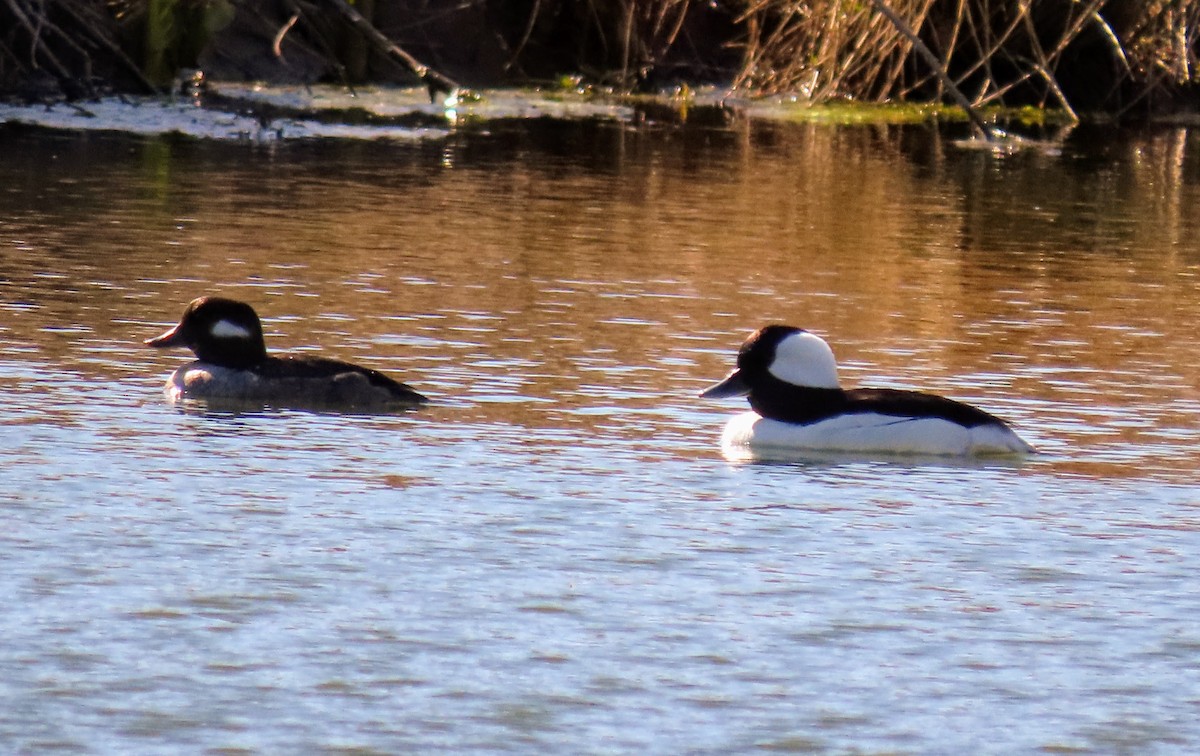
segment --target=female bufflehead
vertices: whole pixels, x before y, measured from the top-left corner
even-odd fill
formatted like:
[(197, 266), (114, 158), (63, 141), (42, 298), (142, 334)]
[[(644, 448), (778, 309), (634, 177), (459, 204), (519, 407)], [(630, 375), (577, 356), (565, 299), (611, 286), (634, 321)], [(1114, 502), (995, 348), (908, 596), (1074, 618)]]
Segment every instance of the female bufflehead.
[(376, 408), (424, 403), (426, 398), (409, 387), (374, 370), (333, 359), (308, 356), (269, 357), (266, 351), (261, 323), (252, 307), (242, 302), (219, 297), (200, 297), (189, 304), (177, 326), (144, 343), (153, 347), (185, 346), (192, 350), (198, 359), (176, 370), (168, 380), (164, 391), (173, 402), (187, 397), (293, 406)]
[(752, 334), (739, 350), (736, 369), (724, 380), (699, 394), (704, 398), (747, 396), (753, 410), (730, 419), (722, 435), (722, 446), (727, 449), (824, 451), (829, 452), (952, 455), (1000, 455), (1028, 453), (1034, 451), (1005, 422), (975, 407), (939, 396), (913, 391), (869, 388), (845, 390), (839, 386), (834, 355), (825, 341), (808, 331), (784, 325), (769, 325)]

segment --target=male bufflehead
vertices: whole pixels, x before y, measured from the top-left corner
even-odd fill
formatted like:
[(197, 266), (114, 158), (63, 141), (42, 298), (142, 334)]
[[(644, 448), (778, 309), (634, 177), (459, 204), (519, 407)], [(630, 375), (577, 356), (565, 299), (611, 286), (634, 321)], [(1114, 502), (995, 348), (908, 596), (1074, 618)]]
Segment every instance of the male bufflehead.
[(823, 339), (802, 329), (781, 325), (769, 325), (752, 334), (738, 351), (737, 367), (727, 378), (699, 394), (704, 398), (747, 396), (753, 410), (730, 419), (722, 435), (722, 446), (727, 449), (770, 450), (798, 450), (857, 453), (885, 453), (965, 456), (1026, 454), (1034, 451), (1005, 422), (975, 407), (940, 396), (913, 391), (865, 388), (845, 390), (840, 387), (833, 352)]
[(268, 357), (266, 350), (261, 323), (252, 307), (242, 302), (220, 297), (202, 297), (191, 301), (176, 327), (144, 343), (153, 347), (188, 346), (198, 359), (176, 370), (168, 380), (164, 391), (173, 402), (188, 398), (250, 402), (287, 406), (310, 406), (334, 408), (378, 408), (424, 403), (426, 398), (409, 387), (374, 370), (333, 359), (309, 356)]

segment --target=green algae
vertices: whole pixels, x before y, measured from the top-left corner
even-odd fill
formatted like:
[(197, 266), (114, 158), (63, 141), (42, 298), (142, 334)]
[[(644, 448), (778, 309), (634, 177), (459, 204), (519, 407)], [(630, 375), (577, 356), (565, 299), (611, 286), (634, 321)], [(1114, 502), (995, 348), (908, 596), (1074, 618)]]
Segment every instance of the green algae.
[[(915, 124), (934, 122), (968, 122), (967, 114), (957, 106), (933, 103), (867, 103), (844, 101), (817, 104), (799, 101), (757, 101), (749, 106), (755, 116), (794, 122), (836, 125)], [(1018, 108), (994, 107), (981, 108), (979, 112), (986, 122), (1029, 127), (1041, 127), (1070, 124), (1070, 115), (1064, 111), (1027, 106)]]

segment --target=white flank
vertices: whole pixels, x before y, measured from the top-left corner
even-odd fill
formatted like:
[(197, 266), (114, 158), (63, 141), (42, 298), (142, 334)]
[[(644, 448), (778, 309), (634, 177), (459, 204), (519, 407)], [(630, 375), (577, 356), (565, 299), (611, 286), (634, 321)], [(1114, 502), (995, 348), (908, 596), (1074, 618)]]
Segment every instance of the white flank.
[(210, 330), (211, 335), (220, 338), (231, 338), (248, 339), (252, 338), (252, 334), (250, 330), (244, 326), (225, 319), (222, 319), (213, 324)]
[(270, 385), (251, 372), (213, 365), (199, 361), (195, 361), (177, 369), (167, 381), (164, 391), (171, 402), (179, 402), (189, 398), (202, 399), (256, 400), (270, 398)]
[(971, 429), (971, 455), (993, 455), (1030, 454), (1034, 453), (1035, 449), (1009, 428), (993, 425), (981, 425)]
[(733, 417), (727, 424), (722, 435), (722, 446), (726, 448), (743, 448), (751, 450), (781, 450), (951, 456), (1023, 454), (1033, 449), (1009, 429), (998, 426), (981, 426), (969, 428), (939, 418), (906, 418), (869, 413), (843, 415), (807, 425), (792, 424), (763, 418), (752, 411)]
[(786, 337), (776, 345), (774, 359), (768, 367), (769, 372), (778, 379), (799, 386), (817, 388), (838, 388), (839, 384), (834, 354), (826, 342), (814, 334), (807, 332), (799, 332)]

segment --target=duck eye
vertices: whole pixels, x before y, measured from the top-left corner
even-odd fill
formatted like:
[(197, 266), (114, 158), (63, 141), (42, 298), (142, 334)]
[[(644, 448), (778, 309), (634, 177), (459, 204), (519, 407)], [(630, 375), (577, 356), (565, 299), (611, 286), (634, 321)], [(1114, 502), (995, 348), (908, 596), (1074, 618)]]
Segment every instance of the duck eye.
[(248, 339), (253, 336), (248, 329), (241, 325), (232, 322), (228, 320), (222, 319), (213, 324), (210, 329), (211, 336), (222, 338), (233, 338)]

